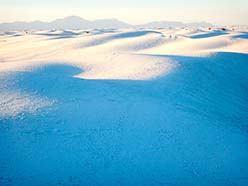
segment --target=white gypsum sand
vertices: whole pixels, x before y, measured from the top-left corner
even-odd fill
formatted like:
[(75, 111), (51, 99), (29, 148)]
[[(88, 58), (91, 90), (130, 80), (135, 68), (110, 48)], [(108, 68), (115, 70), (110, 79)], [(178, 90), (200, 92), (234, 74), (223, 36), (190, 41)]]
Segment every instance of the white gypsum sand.
[(204, 185), (237, 185), (244, 186), (248, 185), (248, 145), (247, 141), (248, 105), (247, 97), (248, 83), (248, 52), (247, 27), (226, 27), (225, 29), (217, 28), (130, 29), (112, 30), (108, 29), (80, 30), (55, 30), (16, 32), (4, 32), (0, 34), (0, 180), (0, 185), (171, 185), (195, 186)]

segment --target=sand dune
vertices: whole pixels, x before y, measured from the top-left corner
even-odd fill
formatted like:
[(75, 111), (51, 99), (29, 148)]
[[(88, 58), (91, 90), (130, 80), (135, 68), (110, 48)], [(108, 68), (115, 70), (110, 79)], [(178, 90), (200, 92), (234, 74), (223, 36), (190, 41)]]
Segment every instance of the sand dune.
[[(11, 32), (2, 32), (0, 38), (0, 72), (32, 71), (47, 65), (56, 64), (62, 64), (71, 65), (79, 68), (83, 71), (73, 76), (85, 79), (95, 79), (132, 80), (147, 80), (156, 78), (163, 76), (180, 67), (179, 63), (167, 55), (188, 56), (210, 56), (215, 53), (222, 52), (248, 53), (247, 34), (245, 28), (226, 29), (225, 31), (214, 27), (210, 30), (207, 28), (196, 29), (192, 28), (164, 29), (153, 30), (143, 29), (137, 30), (129, 29), (115, 30), (117, 29), (79, 30), (59, 30), (37, 31), (19, 32), (15, 31)], [(5, 95), (0, 97), (5, 100)]]
[[(109, 64), (109, 59), (113, 60), (124, 61), (127, 67), (123, 67), (119, 64), (121, 69), (126, 68), (131, 68), (137, 64), (132, 62), (132, 56), (135, 61), (140, 54), (150, 55), (146, 61), (144, 55), (140, 55), (143, 62), (148, 61), (152, 67), (155, 63), (151, 60), (152, 56), (156, 61), (161, 59), (151, 55), (165, 54), (194, 56), (207, 55), (214, 52), (233, 52), (248, 53), (246, 34), (243, 30), (231, 31), (190, 29), (160, 30), (156, 31), (152, 30), (120, 30), (102, 31), (96, 35), (94, 30), (90, 31), (70, 31), (62, 30), (42, 31), (26, 33), (18, 32), (12, 32), (2, 33), (0, 45), (1, 63), (0, 70), (4, 71), (9, 70), (18, 70), (37, 66), (45, 64), (56, 63), (61, 63), (72, 64), (78, 66), (87, 74), (87, 69), (98, 68), (97, 65), (105, 65)], [(158, 76), (156, 75), (149, 75), (148, 68), (144, 69), (136, 69), (138, 74), (148, 74), (147, 77)], [(168, 65), (168, 69), (171, 67), (171, 63), (162, 62), (161, 65)], [(116, 79), (126, 79), (127, 75), (121, 75)], [(102, 78), (96, 74), (90, 76), (95, 79)], [(108, 77), (103, 77), (107, 79), (113, 78), (110, 72)], [(136, 75), (134, 79), (145, 79)], [(132, 80), (132, 74), (127, 78)], [(106, 66), (104, 73), (107, 69), (111, 69)], [(125, 58), (129, 56), (128, 60)]]
[(248, 52), (247, 27), (231, 27), (226, 29), (214, 28), (136, 29), (53, 30), (42, 31), (8, 32), (0, 32), (0, 185), (83, 185), (163, 185), (182, 185), (186, 186), (213, 185), (248, 185), (248, 145), (247, 141), (248, 127), (248, 75)]

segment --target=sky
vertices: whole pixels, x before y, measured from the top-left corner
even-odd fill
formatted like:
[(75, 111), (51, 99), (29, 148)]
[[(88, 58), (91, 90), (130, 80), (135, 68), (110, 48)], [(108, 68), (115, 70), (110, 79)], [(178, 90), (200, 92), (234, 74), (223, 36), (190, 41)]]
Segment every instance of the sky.
[(248, 0), (170, 0), (124, 0), (120, 1), (116, 0), (0, 0), (0, 22), (27, 21), (41, 20), (42, 21), (51, 21), (55, 19), (73, 15), (82, 17), (82, 18), (90, 20), (110, 18), (114, 18), (133, 24), (140, 24), (152, 21), (172, 21), (193, 22), (204, 21), (219, 25), (248, 25)]

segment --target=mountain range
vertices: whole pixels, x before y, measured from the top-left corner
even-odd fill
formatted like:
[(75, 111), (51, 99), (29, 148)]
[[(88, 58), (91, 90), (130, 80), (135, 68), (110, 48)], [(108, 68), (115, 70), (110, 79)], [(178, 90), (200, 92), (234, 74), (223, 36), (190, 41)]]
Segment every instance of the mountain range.
[(102, 19), (91, 21), (82, 18), (77, 16), (69, 16), (64, 18), (55, 20), (50, 22), (35, 21), (31, 22), (23, 22), (1, 23), (0, 26), (0, 30), (4, 31), (7, 30), (28, 30), (32, 29), (36, 30), (53, 29), (83, 29), (104, 28), (111, 28), (115, 29), (122, 28), (129, 28), (133, 27), (138, 28), (153, 28), (162, 27), (160, 28), (169, 27), (181, 27), (194, 26), (198, 27), (200, 26), (207, 27), (212, 26), (212, 24), (205, 22), (184, 23), (182, 22), (163, 21), (159, 22), (152, 22), (140, 25), (133, 25), (120, 21), (116, 19)]

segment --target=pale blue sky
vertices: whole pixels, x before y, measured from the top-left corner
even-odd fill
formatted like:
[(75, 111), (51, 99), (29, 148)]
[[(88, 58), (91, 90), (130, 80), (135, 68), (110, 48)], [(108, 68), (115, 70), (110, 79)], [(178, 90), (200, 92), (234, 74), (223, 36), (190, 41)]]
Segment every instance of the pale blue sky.
[(0, 22), (19, 21), (25, 21), (40, 20), (47, 21), (71, 15), (77, 15), (90, 20), (95, 19), (112, 18), (116, 18), (133, 24), (154, 21), (168, 20), (169, 21), (182, 21), (186, 22), (201, 21), (207, 21), (216, 24), (248, 24), (248, 0), (207, 0), (203, 1), (191, 0), (186, 1), (180, 0), (124, 0), (120, 1), (114, 0), (56, 0), (0, 0)]

